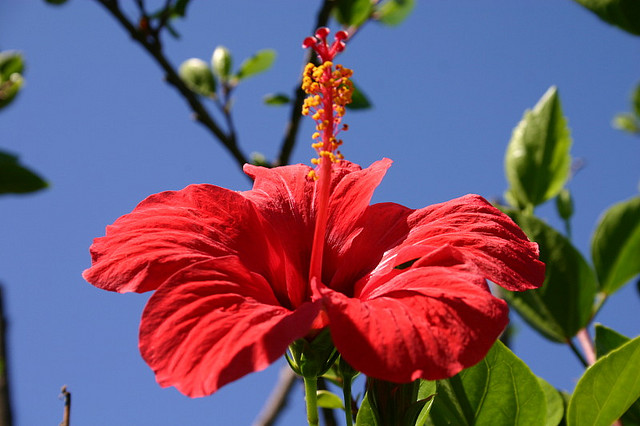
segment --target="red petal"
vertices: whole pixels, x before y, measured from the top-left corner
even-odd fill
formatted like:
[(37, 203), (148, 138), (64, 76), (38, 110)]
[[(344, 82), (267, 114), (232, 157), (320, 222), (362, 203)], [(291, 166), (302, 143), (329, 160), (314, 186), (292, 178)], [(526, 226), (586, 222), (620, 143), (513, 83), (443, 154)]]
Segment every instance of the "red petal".
[(353, 367), (367, 375), (398, 383), (408, 382), (419, 378), (434, 380), (450, 377), (464, 368), (474, 365), (482, 359), (508, 323), (508, 309), (505, 302), (492, 296), (479, 276), (450, 267), (424, 267), (406, 271), (380, 287), (376, 295), (366, 300), (353, 299), (325, 288), (325, 305), (329, 318), (332, 337), (338, 350)]
[(229, 257), (199, 263), (181, 271), (153, 294), (144, 311), (140, 329), (140, 349), (143, 357), (155, 373), (158, 382), (162, 387), (173, 386), (186, 395), (196, 397), (211, 394), (222, 386), (251, 372), (262, 370), (283, 355), (288, 345), (297, 339), (306, 335), (319, 312), (319, 304), (304, 303), (294, 312), (279, 306), (269, 285), (262, 276), (249, 271), (236, 257)]
[(236, 253), (251, 270), (270, 276), (271, 271), (278, 270), (277, 261), (269, 258), (269, 243), (271, 232), (268, 225), (259, 217), (251, 203), (238, 193), (210, 185), (191, 185), (181, 191), (169, 191), (153, 195), (144, 200), (129, 214), (122, 216), (112, 225), (107, 227), (105, 237), (95, 239), (91, 248), (92, 266), (82, 274), (87, 281), (103, 289), (120, 292), (142, 292), (156, 289), (169, 279), (171, 275), (194, 263)]

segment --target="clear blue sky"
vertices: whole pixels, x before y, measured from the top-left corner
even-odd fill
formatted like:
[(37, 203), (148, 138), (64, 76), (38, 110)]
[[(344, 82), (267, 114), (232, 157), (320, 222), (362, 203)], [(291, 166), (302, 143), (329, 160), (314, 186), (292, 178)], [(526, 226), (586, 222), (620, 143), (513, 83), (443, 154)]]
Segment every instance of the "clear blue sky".
[[(117, 295), (93, 288), (80, 277), (90, 261), (88, 246), (119, 216), (128, 212), (148, 194), (205, 182), (243, 191), (250, 186), (226, 152), (198, 125), (191, 121), (184, 101), (162, 81), (160, 70), (95, 1), (74, 0), (57, 9), (39, 0), (5, 0), (0, 3), (0, 50), (20, 49), (27, 59), (26, 86), (12, 106), (0, 112), (0, 147), (20, 154), (24, 162), (47, 177), (52, 188), (34, 195), (0, 197), (0, 274), (9, 322), (10, 368), (17, 425), (58, 424), (63, 406), (56, 396), (65, 383), (73, 393), (72, 423), (80, 425), (152, 425), (249, 424), (259, 410), (277, 376), (278, 366), (228, 385), (211, 397), (191, 400), (172, 389), (161, 389), (137, 351), (138, 323), (147, 295)], [(629, 110), (629, 94), (640, 76), (640, 40), (605, 24), (570, 0), (436, 0), (419, 2), (414, 14), (398, 29), (367, 25), (340, 59), (343, 64), (355, 70), (355, 80), (369, 95), (376, 108), (346, 115), (351, 129), (345, 136), (345, 158), (366, 165), (384, 156), (395, 161), (373, 201), (394, 201), (416, 208), (473, 192), (489, 198), (501, 195), (506, 186), (502, 165), (506, 143), (525, 109), (533, 106), (550, 85), (557, 85), (574, 140), (573, 153), (587, 164), (570, 184), (576, 200), (575, 242), (585, 254), (598, 216), (607, 206), (637, 194), (640, 165), (640, 140), (611, 128), (610, 121), (616, 112)], [(182, 40), (166, 40), (169, 57), (176, 65), (190, 57), (208, 58), (219, 43), (232, 49), (237, 62), (261, 48), (272, 47), (279, 52), (274, 69), (245, 83), (236, 91), (235, 117), (243, 148), (275, 157), (288, 109), (262, 106), (263, 94), (291, 90), (303, 65), (300, 41), (311, 32), (318, 1), (268, 1), (192, 2), (186, 21), (176, 23)], [(566, 347), (545, 342), (520, 323), (514, 349), (534, 371), (561, 389), (571, 390), (582, 369)], [(606, 305), (598, 320), (629, 335), (638, 335), (640, 300), (630, 284)], [(307, 122), (293, 160), (307, 163), (313, 154), (307, 142), (313, 126)], [(303, 417), (301, 389), (283, 424), (301, 424)], [(539, 213), (558, 226), (552, 207), (543, 207)]]

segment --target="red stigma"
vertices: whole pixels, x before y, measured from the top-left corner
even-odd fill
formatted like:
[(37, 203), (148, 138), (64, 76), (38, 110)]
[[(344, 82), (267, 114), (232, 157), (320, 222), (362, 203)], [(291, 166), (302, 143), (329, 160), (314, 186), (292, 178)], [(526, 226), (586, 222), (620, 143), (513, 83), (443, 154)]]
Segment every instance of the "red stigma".
[(346, 46), (344, 41), (348, 39), (348, 33), (345, 31), (338, 31), (334, 37), (334, 42), (330, 45), (328, 44), (326, 39), (330, 32), (330, 29), (326, 27), (321, 27), (316, 32), (315, 37), (306, 37), (302, 44), (303, 48), (313, 48), (320, 58), (321, 62), (332, 61), (336, 55), (344, 50)]

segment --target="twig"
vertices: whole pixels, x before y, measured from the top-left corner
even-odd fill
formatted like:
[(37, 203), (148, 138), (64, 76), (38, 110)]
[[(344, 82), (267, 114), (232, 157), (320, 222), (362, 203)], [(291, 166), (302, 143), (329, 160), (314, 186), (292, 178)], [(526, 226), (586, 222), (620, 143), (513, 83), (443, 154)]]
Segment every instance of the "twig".
[(4, 314), (4, 309), (3, 290), (0, 286), (0, 369), (0, 425), (5, 426), (10, 426), (13, 424), (11, 403), (9, 382), (8, 375), (8, 366), (6, 344), (6, 320)]
[(286, 406), (289, 394), (297, 381), (298, 377), (291, 369), (288, 365), (285, 365), (281, 371), (276, 385), (272, 391), (270, 396), (263, 407), (256, 420), (254, 421), (253, 426), (269, 426), (273, 425), (280, 414)]
[[(289, 163), (292, 152), (296, 142), (296, 138), (299, 128), (302, 116), (301, 111), (305, 96), (305, 92), (301, 89), (302, 80), (300, 79), (297, 84), (295, 91), (294, 98), (290, 113), (290, 119), (286, 126), (285, 133), (281, 146), (279, 155), (274, 165), (284, 165)], [(327, 26), (331, 11), (336, 2), (333, 0), (324, 0), (318, 13), (313, 31), (320, 27)], [(305, 64), (311, 61), (315, 54), (310, 48), (305, 57)]]
[(61, 389), (61, 396), (64, 400), (63, 419), (59, 426), (69, 426), (70, 424), (71, 397), (71, 393), (68, 390), (65, 384)]
[(588, 365), (593, 365), (596, 361), (596, 355), (594, 346), (592, 341), (585, 327), (578, 332), (576, 336), (581, 346)]
[(120, 23), (133, 39), (139, 43), (155, 60), (165, 73), (165, 78), (167, 82), (179, 91), (182, 96), (187, 102), (194, 113), (195, 119), (208, 129), (222, 144), (230, 153), (240, 167), (248, 162), (246, 157), (239, 148), (234, 137), (224, 132), (211, 116), (199, 99), (183, 82), (162, 51), (159, 39), (159, 35), (151, 32), (152, 41), (149, 40), (148, 35), (138, 30), (121, 11), (117, 2), (108, 0), (95, 0), (106, 8), (116, 20)]

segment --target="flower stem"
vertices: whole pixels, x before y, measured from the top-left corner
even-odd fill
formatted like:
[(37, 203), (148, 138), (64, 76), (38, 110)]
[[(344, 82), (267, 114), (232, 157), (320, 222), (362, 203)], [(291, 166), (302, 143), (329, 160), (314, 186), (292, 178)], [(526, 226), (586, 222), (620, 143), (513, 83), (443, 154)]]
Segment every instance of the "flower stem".
[(352, 377), (348, 375), (343, 378), (343, 391), (344, 405), (346, 420), (346, 426), (353, 426), (352, 404), (351, 403), (352, 399), (351, 395), (352, 381)]
[(586, 359), (589, 365), (593, 365), (596, 361), (596, 357), (595, 350), (593, 343), (585, 327), (578, 332), (576, 336), (583, 350)]
[(317, 377), (303, 377), (305, 389), (305, 395), (307, 414), (307, 418), (309, 426), (319, 426), (319, 420), (317, 404)]

